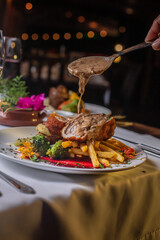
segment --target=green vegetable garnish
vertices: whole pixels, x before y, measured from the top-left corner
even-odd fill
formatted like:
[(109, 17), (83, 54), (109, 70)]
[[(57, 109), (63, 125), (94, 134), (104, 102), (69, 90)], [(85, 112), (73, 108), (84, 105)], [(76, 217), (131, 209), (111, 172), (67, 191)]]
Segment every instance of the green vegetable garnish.
[[(77, 108), (79, 100), (77, 99), (73, 99), (71, 103), (67, 104), (62, 106), (62, 110), (71, 112), (76, 113), (77, 113)], [(84, 104), (82, 100), (81, 102), (81, 106), (82, 108)]]
[(63, 148), (62, 145), (62, 140), (57, 141), (53, 146), (50, 146), (52, 147), (48, 149), (47, 154), (48, 156), (56, 159), (62, 159), (67, 157), (68, 155), (68, 148)]
[(31, 141), (33, 145), (34, 149), (34, 151), (39, 153), (41, 156), (45, 156), (47, 151), (48, 150), (50, 146), (50, 142), (46, 139), (44, 135), (39, 134), (35, 135), (35, 136), (31, 138)]

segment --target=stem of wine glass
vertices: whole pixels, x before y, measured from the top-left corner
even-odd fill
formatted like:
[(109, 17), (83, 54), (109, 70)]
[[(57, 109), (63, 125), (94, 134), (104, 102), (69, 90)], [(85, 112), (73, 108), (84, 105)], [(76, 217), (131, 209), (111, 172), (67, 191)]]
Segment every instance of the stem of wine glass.
[(1, 31), (0, 29), (0, 78), (2, 76), (3, 72), (4, 63), (5, 57), (4, 41), (3, 33), (2, 29)]

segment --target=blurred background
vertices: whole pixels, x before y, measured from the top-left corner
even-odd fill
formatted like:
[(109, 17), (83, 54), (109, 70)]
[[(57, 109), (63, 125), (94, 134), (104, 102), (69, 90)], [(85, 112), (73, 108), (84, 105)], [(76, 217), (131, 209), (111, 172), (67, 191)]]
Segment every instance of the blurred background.
[[(2, 29), (5, 36), (20, 38), (22, 43), (22, 60), (18, 63), (12, 63), (5, 67), (12, 70), (5, 71), (12, 74), (7, 77), (13, 77), (13, 75), (22, 74), (27, 83), (28, 88), (31, 94), (38, 94), (44, 92), (47, 97), (50, 87), (61, 84), (65, 85), (68, 89), (78, 92), (78, 80), (68, 73), (67, 66), (70, 62), (80, 57), (95, 55), (103, 55), (108, 56), (123, 49), (144, 41), (144, 39), (153, 21), (160, 13), (160, 0), (124, 0), (120, 1), (116, 0), (100, 0), (96, 1), (92, 0), (54, 0), (50, 1), (44, 0), (0, 0), (0, 29)], [(97, 104), (104, 106), (110, 109), (114, 115), (122, 114), (127, 116), (128, 120), (147, 124), (156, 127), (160, 127), (160, 52), (156, 52), (150, 47), (124, 55), (122, 58), (117, 58), (115, 62), (103, 75), (93, 77), (89, 80), (83, 99), (85, 102)], [(15, 60), (17, 55), (14, 55)]]

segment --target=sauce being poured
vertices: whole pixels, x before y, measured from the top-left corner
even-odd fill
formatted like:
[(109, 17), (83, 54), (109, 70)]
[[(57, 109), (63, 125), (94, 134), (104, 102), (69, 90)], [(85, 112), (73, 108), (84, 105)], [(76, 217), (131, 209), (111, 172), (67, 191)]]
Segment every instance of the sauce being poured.
[(68, 69), (71, 74), (79, 78), (79, 89), (80, 97), (78, 105), (78, 114), (80, 113), (81, 107), (81, 103), (82, 97), (84, 93), (86, 84), (91, 76), (97, 74), (101, 74), (110, 67), (113, 61), (113, 59), (109, 57), (97, 56), (92, 56), (90, 57), (86, 57), (78, 59), (68, 65)]

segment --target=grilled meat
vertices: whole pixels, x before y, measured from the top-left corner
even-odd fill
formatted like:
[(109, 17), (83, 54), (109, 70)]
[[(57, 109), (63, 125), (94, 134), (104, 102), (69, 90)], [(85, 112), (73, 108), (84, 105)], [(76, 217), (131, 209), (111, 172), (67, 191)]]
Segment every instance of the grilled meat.
[(62, 139), (61, 131), (62, 129), (65, 125), (67, 123), (67, 119), (63, 118), (63, 117), (58, 115), (54, 113), (50, 114), (46, 122), (42, 122), (44, 123), (38, 125), (36, 129), (37, 129), (38, 132), (46, 136), (47, 139), (52, 143), (54, 143), (59, 140)]
[(108, 118), (107, 115), (102, 113), (103, 114), (81, 114), (79, 115), (75, 118), (71, 120), (63, 127), (62, 132), (62, 136), (64, 139), (83, 142), (87, 140), (93, 139), (96, 140), (104, 140), (108, 139), (112, 136), (113, 136), (116, 125), (114, 118)]

